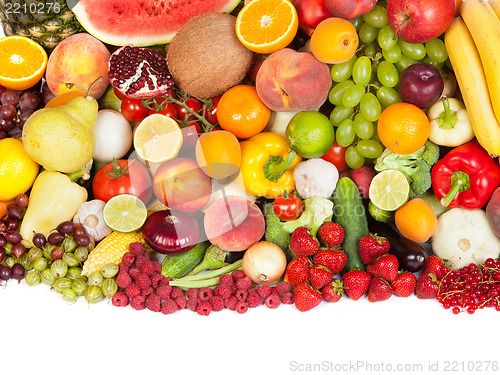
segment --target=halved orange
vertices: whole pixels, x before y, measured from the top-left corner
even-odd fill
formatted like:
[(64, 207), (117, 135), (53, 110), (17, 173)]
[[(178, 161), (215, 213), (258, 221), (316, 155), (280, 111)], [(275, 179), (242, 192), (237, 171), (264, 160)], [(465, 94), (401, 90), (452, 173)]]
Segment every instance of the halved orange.
[(0, 85), (10, 89), (19, 90), (25, 90), (34, 86), (42, 77), (45, 71), (48, 59), (46, 52), (40, 44), (26, 37), (20, 36), (8, 36), (0, 39)]
[(134, 130), (133, 143), (137, 155), (146, 162), (159, 163), (172, 159), (177, 155), (183, 142), (183, 134), (177, 122), (169, 116), (158, 114), (152, 114), (141, 121)]
[(297, 12), (293, 4), (287, 0), (253, 0), (244, 6), (237, 15), (236, 24), (236, 33), (241, 43), (250, 50), (258, 53), (267, 54), (277, 51), (289, 45), (294, 38), (298, 30), (298, 17)]

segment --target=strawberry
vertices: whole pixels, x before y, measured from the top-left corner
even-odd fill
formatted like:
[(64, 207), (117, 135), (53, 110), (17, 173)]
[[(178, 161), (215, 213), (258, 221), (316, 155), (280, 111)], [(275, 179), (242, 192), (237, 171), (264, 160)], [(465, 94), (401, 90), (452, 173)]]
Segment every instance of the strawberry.
[(384, 254), (376, 259), (372, 265), (367, 265), (367, 271), (372, 277), (378, 276), (383, 278), (390, 282), (396, 279), (397, 275), (398, 275), (399, 263), (395, 255), (391, 254)]
[(294, 302), (297, 309), (302, 312), (310, 310), (317, 306), (321, 303), (323, 298), (321, 293), (313, 288), (310, 284), (306, 283), (302, 283), (295, 289), (294, 296)]
[(351, 299), (355, 300), (359, 300), (365, 293), (368, 289), (371, 277), (368, 273), (360, 270), (352, 270), (343, 275), (343, 279), (342, 280), (345, 290)]
[(317, 239), (309, 233), (307, 227), (299, 227), (294, 230), (290, 238), (290, 242), (289, 246), (291, 251), (296, 255), (301, 256), (309, 256), (315, 254), (319, 249), (319, 243)]
[(344, 230), (340, 224), (328, 221), (323, 223), (318, 230), (317, 235), (319, 240), (322, 245), (331, 248), (337, 247), (341, 245), (344, 239)]
[(390, 248), (390, 244), (387, 238), (373, 234), (362, 236), (359, 243), (359, 249), (362, 260), (366, 265), (370, 265), (380, 256), (388, 253)]
[(313, 263), (316, 265), (321, 265), (327, 268), (331, 271), (332, 275), (335, 275), (341, 272), (347, 262), (347, 256), (343, 251), (334, 249), (320, 249), (313, 257)]
[(333, 279), (333, 280), (322, 288), (321, 291), (324, 300), (325, 300), (329, 302), (336, 302), (340, 300), (344, 293), (344, 290), (343, 285), (341, 280), (337, 279)]
[(408, 297), (414, 293), (417, 281), (416, 277), (413, 273), (409, 272), (403, 272), (399, 273), (395, 280), (390, 283), (392, 287), (395, 295), (399, 297)]
[(393, 292), (391, 287), (389, 283), (385, 280), (379, 277), (373, 277), (370, 282), (368, 290), (368, 300), (371, 302), (383, 301), (388, 299), (392, 296)]
[(442, 280), (442, 279), (448, 271), (448, 268), (446, 267), (441, 259), (435, 255), (431, 255), (426, 259), (424, 269), (422, 273), (427, 274), (432, 273), (436, 276), (437, 280)]
[(420, 275), (417, 281), (415, 290), (416, 292), (417, 298), (422, 299), (427, 299), (436, 298), (438, 292), (439, 286), (438, 281), (436, 277), (433, 273), (424, 273)]
[(309, 282), (309, 269), (311, 265), (309, 258), (304, 256), (296, 257), (290, 261), (286, 269), (285, 276), (285, 280), (289, 282), (293, 288), (304, 282)]
[(329, 269), (323, 266), (319, 265), (313, 265), (309, 270), (309, 279), (311, 284), (313, 288), (318, 290), (320, 289), (331, 281), (333, 276)]

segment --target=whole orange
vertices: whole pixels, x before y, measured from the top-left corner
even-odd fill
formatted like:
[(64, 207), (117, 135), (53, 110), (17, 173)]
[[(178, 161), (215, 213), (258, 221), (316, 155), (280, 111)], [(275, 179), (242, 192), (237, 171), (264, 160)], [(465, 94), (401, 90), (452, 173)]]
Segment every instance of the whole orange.
[(425, 242), (433, 235), (437, 228), (438, 221), (436, 216), (430, 205), (427, 202), (420, 198), (412, 199), (395, 211), (395, 222), (396, 226), (403, 236), (411, 240), (418, 242)]
[(228, 90), (222, 95), (217, 107), (217, 117), (220, 125), (223, 129), (232, 133), (238, 138), (243, 139), (248, 138), (262, 131), (268, 123), (270, 117), (271, 111), (262, 101), (258, 95), (255, 87), (250, 85), (237, 85)]
[(378, 120), (377, 130), (380, 140), (384, 146), (390, 150), (399, 154), (410, 154), (416, 151), (422, 147), (428, 139), (430, 132), (430, 123), (424, 111), (413, 104), (400, 102), (401, 103), (395, 103), (387, 107), (381, 114)]

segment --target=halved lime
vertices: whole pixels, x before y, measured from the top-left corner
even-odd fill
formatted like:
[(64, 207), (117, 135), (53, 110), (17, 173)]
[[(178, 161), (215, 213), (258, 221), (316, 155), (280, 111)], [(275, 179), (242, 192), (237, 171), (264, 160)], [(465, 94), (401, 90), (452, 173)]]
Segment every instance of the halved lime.
[(410, 189), (409, 183), (405, 175), (401, 172), (397, 170), (385, 170), (375, 175), (370, 185), (369, 192), (369, 196), (372, 203), (377, 207), (383, 210), (389, 211), (393, 211), (399, 208), (408, 200)]
[(141, 228), (145, 222), (147, 217), (147, 210), (145, 204), (138, 198), (132, 195), (126, 194), (122, 194), (114, 197), (109, 200), (104, 207), (103, 212), (103, 217), (106, 224), (113, 230), (121, 232), (132, 232)]

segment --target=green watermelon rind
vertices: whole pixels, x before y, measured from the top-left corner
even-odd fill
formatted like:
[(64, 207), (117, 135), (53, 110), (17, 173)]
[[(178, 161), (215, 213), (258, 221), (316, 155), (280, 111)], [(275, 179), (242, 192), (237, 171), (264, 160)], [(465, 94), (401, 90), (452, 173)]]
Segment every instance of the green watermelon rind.
[[(133, 26), (130, 20), (120, 23), (120, 18), (115, 10), (120, 6), (127, 7), (134, 6), (134, 10), (138, 9), (140, 4), (154, 4), (158, 5), (161, 1), (136, 0), (136, 5), (134, 0), (67, 0), (67, 5), (73, 12), (85, 31), (106, 44), (117, 46), (132, 45), (142, 47), (169, 43), (183, 24), (197, 15), (209, 12), (218, 12), (231, 13), (240, 4), (241, 0), (228, 0), (224, 3), (214, 0), (162, 0), (168, 4), (182, 4), (182, 10), (187, 12), (181, 13), (180, 8), (176, 6), (174, 15), (165, 13), (154, 18), (143, 15), (136, 20), (137, 25)], [(106, 8), (111, 9), (115, 14), (106, 13)]]

